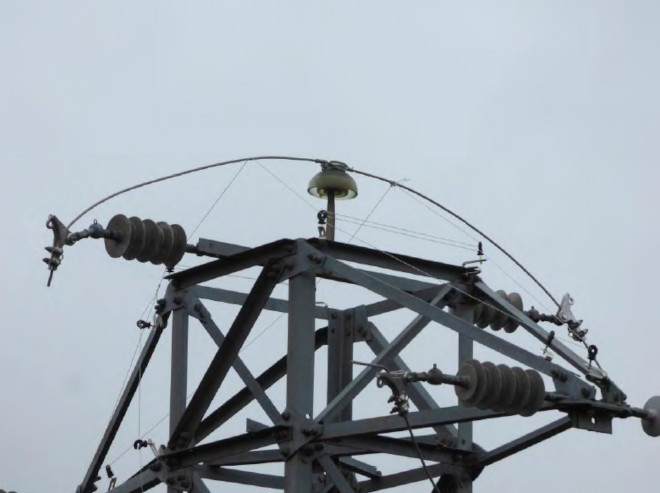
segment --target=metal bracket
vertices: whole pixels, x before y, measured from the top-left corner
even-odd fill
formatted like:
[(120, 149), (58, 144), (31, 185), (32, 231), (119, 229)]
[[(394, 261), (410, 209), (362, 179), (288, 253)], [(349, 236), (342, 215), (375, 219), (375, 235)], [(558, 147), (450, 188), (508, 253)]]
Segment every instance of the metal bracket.
[(367, 315), (365, 306), (361, 305), (351, 310), (346, 314), (348, 323), (350, 323), (354, 342), (370, 341), (372, 336), (371, 334), (369, 322)]
[(589, 329), (581, 329), (582, 320), (577, 320), (570, 307), (574, 304), (574, 300), (568, 292), (562, 298), (557, 314), (557, 318), (563, 323), (566, 323), (572, 338), (578, 341), (584, 341)]
[(170, 470), (169, 468), (161, 466), (157, 468), (156, 474), (162, 483), (166, 484), (168, 488), (178, 491), (190, 491), (193, 484), (193, 476), (195, 472), (192, 466), (174, 470)]
[(596, 410), (591, 409), (584, 411), (579, 411), (571, 413), (572, 423), (573, 427), (577, 428), (601, 433), (612, 434), (612, 415), (609, 413), (600, 412)]
[(63, 248), (70, 233), (69, 229), (54, 215), (49, 215), (46, 225), (47, 228), (53, 230), (53, 241), (52, 246), (45, 248), (50, 253), (50, 257), (44, 258), (43, 260), (47, 265), (50, 272), (47, 284), (47, 286), (50, 286), (54, 272), (58, 268), (61, 263), (63, 255)]

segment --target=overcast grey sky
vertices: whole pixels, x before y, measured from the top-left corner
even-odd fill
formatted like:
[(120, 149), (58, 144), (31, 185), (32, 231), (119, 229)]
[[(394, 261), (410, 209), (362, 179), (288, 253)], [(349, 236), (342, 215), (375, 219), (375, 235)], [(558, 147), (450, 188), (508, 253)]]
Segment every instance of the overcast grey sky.
[[(4, 281), (0, 285), (0, 488), (26, 493), (75, 491), (111, 413), (140, 333), (135, 327), (163, 272), (159, 267), (109, 259), (101, 244), (89, 241), (70, 249), (48, 290), (42, 248), (52, 240), (43, 224), (50, 212), (68, 220), (99, 197), (141, 180), (224, 159), (271, 153), (337, 159), (417, 188), (469, 218), (517, 255), (558, 297), (569, 291), (607, 370), (638, 407), (660, 390), (658, 374), (657, 253), (660, 249), (658, 143), (660, 100), (658, 4), (650, 1), (456, 2), (337, 1), (333, 2), (48, 2), (0, 0), (0, 214), (3, 220), (1, 248)], [(616, 421), (612, 436), (573, 430), (485, 470), (474, 491), (657, 492), (660, 441), (645, 436), (637, 420)], [(262, 163), (301, 193), (313, 206), (305, 205), (258, 165), (248, 165), (195, 235), (254, 245), (283, 237), (314, 236), (316, 203), (304, 193), (314, 166)], [(239, 167), (205, 173), (132, 193), (98, 208), (77, 225), (84, 228), (95, 218), (104, 224), (117, 212), (181, 224), (190, 232)], [(167, 412), (167, 341), (160, 349), (110, 457), (114, 459)], [(398, 190), (390, 190), (370, 220), (467, 242), (474, 241)], [(364, 228), (354, 241), (451, 262), (466, 261), (473, 253)], [(438, 326), (409, 351), (422, 371), (434, 362), (452, 372), (456, 356), (439, 342)], [(510, 418), (497, 426), (477, 426), (477, 441), (490, 448), (551, 418)], [(489, 246), (494, 261), (484, 265), (484, 279), (495, 288), (520, 290), (498, 265), (546, 304), (538, 290)], [(359, 178), (360, 199), (341, 204), (340, 213), (364, 218), (388, 188)], [(285, 336), (282, 319), (245, 351), (245, 362), (259, 367)], [(193, 377), (199, 377), (214, 350), (203, 334), (193, 334)], [(130, 451), (112, 466), (123, 479), (149, 456)], [(385, 392), (376, 390), (359, 415), (387, 413)], [(336, 296), (340, 304), (353, 299), (322, 286), (319, 298)], [(347, 241), (356, 225), (344, 223), (337, 239)], [(518, 333), (515, 340), (538, 353), (540, 347)], [(166, 440), (165, 424), (150, 435), (159, 444)], [(427, 483), (400, 490), (426, 493)], [(247, 280), (233, 279), (235, 288), (249, 290)], [(218, 320), (229, 322), (232, 311), (219, 311)], [(450, 402), (454, 394), (443, 388), (438, 395)], [(270, 313), (256, 328), (265, 328), (275, 317)], [(523, 292), (527, 306), (537, 303)]]

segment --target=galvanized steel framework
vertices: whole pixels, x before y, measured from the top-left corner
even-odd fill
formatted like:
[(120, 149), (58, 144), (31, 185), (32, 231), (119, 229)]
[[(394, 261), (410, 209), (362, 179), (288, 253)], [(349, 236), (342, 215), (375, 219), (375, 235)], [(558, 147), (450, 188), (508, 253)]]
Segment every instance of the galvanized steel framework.
[[(157, 458), (110, 491), (121, 493), (145, 491), (163, 482), (171, 493), (177, 491), (209, 492), (203, 480), (214, 480), (283, 490), (290, 493), (376, 491), (427, 479), (422, 467), (396, 473), (382, 472), (369, 463), (369, 453), (418, 458), (417, 450), (411, 440), (387, 435), (407, 428), (404, 419), (398, 415), (352, 420), (352, 401), (375, 378), (379, 368), (369, 366), (354, 375), (353, 344), (364, 341), (376, 355), (372, 363), (407, 372), (408, 367), (398, 354), (432, 321), (459, 333), (459, 363), (471, 359), (474, 341), (553, 378), (558, 399), (548, 399), (541, 410), (559, 410), (564, 417), (492, 450), (485, 450), (472, 441), (472, 422), (501, 417), (508, 414), (459, 406), (440, 407), (421, 383), (413, 383), (405, 390), (417, 409), (407, 415), (412, 429), (432, 429), (432, 434), (418, 437), (419, 447), (441, 492), (468, 492), (484, 467), (573, 427), (610, 433), (612, 418), (638, 415), (625, 402), (625, 396), (609, 378), (594, 380), (590, 365), (556, 338), (549, 343), (554, 352), (600, 388), (602, 399), (596, 400), (596, 388), (573, 373), (472, 324), (473, 311), (480, 299), (516, 318), (523, 329), (545, 344), (549, 334), (523, 313), (499, 297), (479, 278), (477, 270), (330, 241), (316, 240), (280, 240), (254, 249), (201, 239), (195, 251), (218, 259), (172, 275), (164, 300), (159, 307), (159, 323), (152, 328), (127, 385), (77, 493), (94, 492), (96, 478), (163, 331), (171, 320), (172, 341), (171, 358), (170, 437)], [(288, 353), (256, 377), (238, 355), (262, 309), (288, 313)], [(187, 400), (188, 336), (190, 317), (198, 320), (219, 348), (192, 397)], [(358, 285), (383, 297), (383, 301), (342, 310), (315, 304), (316, 277)], [(247, 432), (221, 440), (204, 443), (204, 439), (255, 400), (271, 421), (268, 425), (248, 420)], [(204, 282), (259, 265), (262, 271), (248, 294), (204, 286)], [(327, 384), (327, 406), (319, 412), (313, 409), (315, 350), (328, 347)], [(416, 317), (389, 342), (369, 317), (400, 309), (410, 310)], [(240, 305), (240, 310), (226, 333), (222, 333), (204, 304), (206, 300)], [(216, 409), (209, 408), (231, 367), (246, 386)], [(233, 468), (238, 466), (284, 461), (284, 476), (265, 474)], [(281, 379), (286, 378), (286, 408), (278, 409), (265, 391)], [(364, 265), (428, 277), (428, 281), (362, 269)], [(289, 300), (271, 298), (274, 286), (288, 279)], [(327, 326), (315, 330), (315, 319), (327, 320)]]

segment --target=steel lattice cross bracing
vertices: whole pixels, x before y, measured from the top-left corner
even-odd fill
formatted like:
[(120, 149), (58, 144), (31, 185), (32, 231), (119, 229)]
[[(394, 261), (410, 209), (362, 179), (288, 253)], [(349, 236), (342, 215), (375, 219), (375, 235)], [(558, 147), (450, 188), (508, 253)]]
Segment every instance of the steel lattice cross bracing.
[[(283, 490), (290, 493), (375, 491), (426, 480), (430, 473), (439, 492), (469, 492), (483, 468), (573, 427), (611, 433), (613, 417), (640, 416), (649, 435), (658, 431), (653, 409), (632, 408), (625, 403), (625, 396), (612, 380), (594, 371), (590, 364), (548, 333), (509, 300), (495, 293), (480, 278), (478, 269), (457, 266), (330, 241), (312, 240), (281, 240), (254, 248), (206, 240), (199, 240), (195, 253), (216, 258), (207, 263), (170, 275), (166, 295), (158, 307), (158, 317), (77, 493), (91, 493), (107, 454), (164, 330), (172, 331), (169, 441), (161, 445), (154, 459), (128, 479), (109, 490), (116, 493), (141, 492), (165, 483), (170, 491), (208, 491), (207, 480)], [(457, 376), (412, 373), (399, 354), (432, 321), (459, 334), (458, 359), (462, 367)], [(263, 309), (288, 314), (287, 353), (261, 374), (255, 375), (238, 355)], [(523, 413), (559, 411), (561, 418), (489, 451), (474, 442), (472, 422)], [(403, 378), (400, 398), (411, 401), (416, 408), (405, 415), (389, 414), (367, 419), (353, 419), (353, 401), (368, 385), (386, 379)], [(507, 341), (506, 337), (474, 326), (484, 307), (496, 309), (550, 348), (571, 366), (570, 370)], [(472, 359), (474, 341), (552, 379), (555, 389), (551, 393), (538, 386), (514, 391), (506, 369), (494, 372)], [(316, 279), (353, 284), (381, 296), (382, 301), (341, 310), (316, 304)], [(217, 352), (188, 400), (188, 332), (190, 323), (200, 323), (217, 346)], [(207, 438), (241, 410), (256, 405), (268, 418), (268, 424), (248, 420), (246, 432), (211, 442)], [(206, 282), (253, 267), (262, 269), (249, 294), (202, 285)], [(379, 470), (369, 460), (373, 453), (418, 459), (419, 453), (429, 466), (394, 473)], [(371, 318), (396, 310), (408, 310), (413, 320), (388, 341)], [(466, 401), (451, 407), (440, 407), (424, 386), (435, 378), (437, 383), (453, 384)], [(232, 324), (223, 333), (213, 318), (210, 302), (241, 306)], [(211, 406), (232, 367), (245, 386), (216, 408)], [(327, 405), (314, 410), (315, 374), (327, 372)], [(375, 355), (369, 366), (356, 370), (353, 361), (354, 344), (366, 344)], [(284, 462), (283, 476), (241, 470), (241, 466)], [(285, 408), (278, 408), (265, 392), (283, 378), (286, 385)], [(419, 437), (417, 445), (409, 438), (392, 438), (392, 432), (407, 430), (406, 419), (413, 430), (432, 429), (434, 434)], [(327, 345), (328, 369), (314, 367), (315, 352)], [(274, 287), (288, 280), (288, 300), (271, 297)], [(511, 402), (486, 392), (493, 386), (512, 395)], [(324, 321), (325, 327), (316, 329), (316, 320)], [(494, 384), (491, 375), (504, 375)], [(406, 275), (428, 276), (424, 281)], [(395, 371), (386, 376), (381, 367)], [(530, 395), (536, 391), (537, 406)]]

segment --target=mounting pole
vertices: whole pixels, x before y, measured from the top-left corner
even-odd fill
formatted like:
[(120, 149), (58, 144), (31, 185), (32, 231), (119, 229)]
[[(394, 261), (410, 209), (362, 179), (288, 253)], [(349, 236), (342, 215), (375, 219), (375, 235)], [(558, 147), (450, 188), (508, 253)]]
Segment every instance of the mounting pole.
[[(170, 401), (170, 436), (174, 433), (185, 410), (187, 405), (187, 380), (188, 358), (188, 313), (185, 306), (174, 311), (173, 315), (171, 347), (171, 378)], [(177, 493), (181, 491), (168, 486), (167, 493)]]
[(170, 431), (173, 432), (177, 425), (186, 407), (187, 401), (187, 382), (188, 350), (188, 314), (186, 308), (184, 307), (173, 312), (173, 318), (171, 348), (171, 379), (170, 402)]
[[(287, 356), (287, 382), (285, 419), (287, 416), (293, 426), (293, 443), (304, 440), (302, 429), (306, 427), (306, 423), (313, 415), (315, 335), (315, 275), (310, 272), (304, 272), (289, 279), (288, 347)], [(313, 470), (311, 457), (305, 455), (306, 451), (303, 447), (297, 450), (290, 450), (285, 465), (285, 492), (290, 493), (309, 493)]]
[(326, 232), (326, 240), (334, 241), (335, 237), (335, 225), (336, 221), (335, 210), (335, 190), (328, 190), (327, 195), (327, 204), (328, 220)]
[[(473, 423), (472, 421), (458, 423), (458, 448), (469, 451), (473, 450)], [(458, 349), (458, 367), (467, 361), (473, 359), (473, 339), (463, 334), (459, 334)], [(474, 308), (461, 304), (452, 310), (453, 314), (470, 323), (474, 323)], [(457, 478), (457, 493), (472, 493), (472, 482), (471, 478)]]

